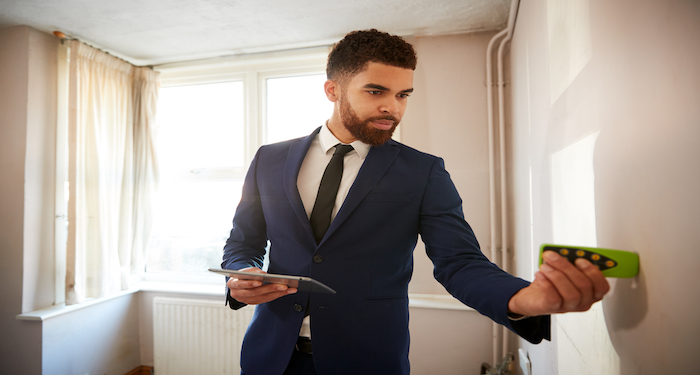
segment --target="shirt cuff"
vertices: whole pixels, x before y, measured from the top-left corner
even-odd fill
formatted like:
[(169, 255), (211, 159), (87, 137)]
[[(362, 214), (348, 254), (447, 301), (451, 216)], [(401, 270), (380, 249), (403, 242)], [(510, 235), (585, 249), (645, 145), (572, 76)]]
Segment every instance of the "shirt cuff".
[(522, 315), (513, 313), (508, 313), (508, 317), (510, 321), (519, 321), (525, 319), (530, 317), (528, 316)]

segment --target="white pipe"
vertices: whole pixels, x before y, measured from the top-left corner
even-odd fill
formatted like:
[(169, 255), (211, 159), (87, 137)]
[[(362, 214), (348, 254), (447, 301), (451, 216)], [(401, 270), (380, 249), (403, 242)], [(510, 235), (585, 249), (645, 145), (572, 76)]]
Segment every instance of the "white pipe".
[(490, 201), (490, 232), (491, 238), (490, 247), (491, 259), (493, 263), (498, 263), (497, 254), (497, 234), (498, 230), (496, 206), (496, 202), (495, 165), (495, 149), (494, 130), (493, 107), (493, 85), (494, 85), (492, 73), (492, 49), (495, 42), (507, 33), (507, 29), (505, 29), (495, 35), (488, 44), (486, 58), (486, 71), (487, 79), (486, 83), (487, 89), (488, 130), (489, 162), (489, 179)]
[[(486, 53), (487, 116), (488, 120), (489, 164), (490, 218), (490, 233), (491, 237), (490, 248), (491, 260), (498, 265), (498, 256), (497, 233), (501, 231), (501, 248), (502, 268), (507, 271), (508, 266), (507, 243), (507, 223), (505, 151), (505, 117), (503, 67), (503, 50), (505, 45), (512, 37), (519, 0), (512, 0), (507, 27), (492, 37), (488, 45)], [(492, 58), (494, 43), (505, 35), (501, 41), (498, 50), (498, 81), (499, 137), (500, 165), (501, 171), (500, 175), (501, 225), (500, 229), (497, 219), (496, 201), (495, 164), (495, 147), (493, 109), (493, 85)], [(492, 333), (493, 345), (493, 362), (495, 366), (507, 352), (508, 346), (508, 331), (496, 323), (493, 323)]]
[(512, 0), (507, 29), (503, 30), (507, 32), (506, 36), (501, 42), (498, 49), (497, 67), (498, 73), (498, 100), (499, 138), (500, 166), (501, 222), (501, 233), (502, 269), (508, 272), (507, 235), (507, 199), (506, 168), (505, 126), (505, 114), (504, 91), (505, 86), (503, 66), (503, 53), (505, 45), (512, 39), (512, 33), (514, 26), (519, 0)]
[[(497, 40), (505, 35), (508, 30), (505, 29), (493, 36), (489, 43), (486, 52), (486, 76), (488, 120), (488, 138), (489, 160), (489, 181), (490, 203), (490, 247), (491, 261), (497, 264), (497, 259), (498, 253), (496, 244), (498, 227), (496, 216), (497, 216), (496, 207), (495, 162), (494, 128), (493, 109), (493, 91), (492, 52), (493, 46)], [(503, 328), (498, 324), (494, 322), (492, 328), (492, 341), (493, 345), (492, 356), (494, 365), (499, 361), (499, 340), (501, 336), (500, 332)]]
[[(503, 53), (505, 45), (511, 40), (517, 14), (519, 4), (519, 0), (512, 0), (508, 20), (507, 33), (506, 37), (501, 40), (498, 51), (498, 84), (499, 118), (499, 135), (500, 169), (501, 217), (501, 241), (502, 263), (502, 269), (507, 272), (509, 267), (508, 254), (507, 197), (506, 162), (505, 131), (505, 114), (504, 91)], [(502, 355), (508, 354), (508, 345), (509, 331), (504, 329), (502, 341)]]

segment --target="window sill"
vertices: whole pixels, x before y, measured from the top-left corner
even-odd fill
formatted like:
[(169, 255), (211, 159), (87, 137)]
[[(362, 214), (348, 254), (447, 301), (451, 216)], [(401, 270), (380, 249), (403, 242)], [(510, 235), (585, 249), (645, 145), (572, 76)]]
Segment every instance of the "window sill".
[(17, 315), (16, 317), (18, 320), (37, 321), (42, 321), (65, 314), (102, 303), (111, 300), (135, 293), (139, 291), (139, 288), (134, 288), (106, 297), (89, 299), (79, 304), (71, 305), (66, 305), (63, 303), (55, 305), (45, 308)]
[[(117, 294), (107, 297), (91, 299), (79, 304), (66, 306), (65, 304), (54, 305), (43, 309), (17, 315), (17, 320), (36, 321), (43, 321), (48, 319), (102, 303), (107, 301), (138, 292), (193, 294), (202, 296), (223, 297), (225, 290), (223, 284), (207, 284), (185, 283), (154, 281), (144, 281), (136, 288), (121, 292)], [(409, 307), (414, 308), (422, 308), (448, 310), (475, 311), (471, 308), (463, 304), (451, 296), (447, 295), (423, 294), (409, 294)]]
[(167, 282), (157, 281), (143, 281), (135, 288), (120, 292), (116, 294), (106, 297), (90, 299), (82, 303), (73, 305), (58, 304), (41, 309), (16, 315), (16, 319), (28, 321), (42, 321), (102, 303), (131, 294), (143, 292), (180, 293), (207, 296), (223, 297), (225, 290), (223, 284), (208, 284), (186, 283)]

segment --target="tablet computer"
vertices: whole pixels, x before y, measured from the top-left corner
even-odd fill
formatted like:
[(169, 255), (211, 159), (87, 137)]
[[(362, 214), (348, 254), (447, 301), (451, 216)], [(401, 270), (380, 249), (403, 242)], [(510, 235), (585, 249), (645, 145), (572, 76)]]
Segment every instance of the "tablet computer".
[(208, 268), (209, 271), (238, 279), (253, 280), (259, 280), (266, 284), (283, 284), (301, 291), (323, 293), (336, 294), (335, 290), (316, 280), (308, 277), (285, 275), (265, 273), (263, 274), (215, 268)]

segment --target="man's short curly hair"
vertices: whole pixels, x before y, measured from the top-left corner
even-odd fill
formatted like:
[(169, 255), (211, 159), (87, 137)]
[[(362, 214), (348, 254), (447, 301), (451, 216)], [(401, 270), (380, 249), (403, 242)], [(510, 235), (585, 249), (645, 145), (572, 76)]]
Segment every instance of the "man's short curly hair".
[(416, 54), (412, 46), (401, 38), (375, 29), (355, 31), (348, 34), (340, 41), (334, 45), (328, 57), (326, 73), (327, 79), (338, 80), (351, 77), (363, 70), (368, 62), (375, 62), (397, 67), (414, 70), (417, 62)]

